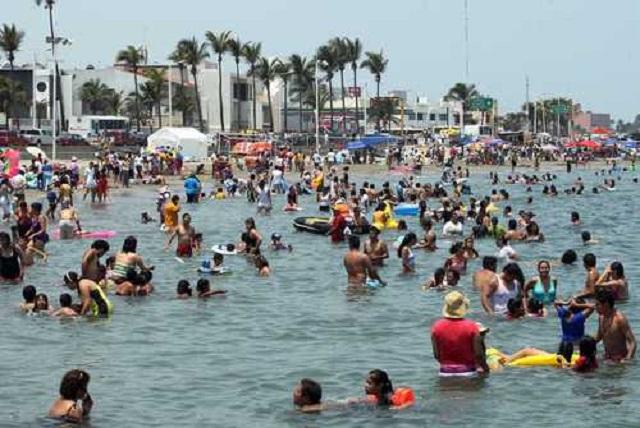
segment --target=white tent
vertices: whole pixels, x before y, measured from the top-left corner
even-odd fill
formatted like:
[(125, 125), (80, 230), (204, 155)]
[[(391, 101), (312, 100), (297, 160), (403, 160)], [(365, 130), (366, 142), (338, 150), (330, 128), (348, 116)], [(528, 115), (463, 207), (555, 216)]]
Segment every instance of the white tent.
[(207, 157), (208, 139), (205, 135), (193, 128), (185, 128), (165, 127), (150, 135), (147, 139), (147, 149), (153, 151), (160, 149), (178, 149), (186, 159), (203, 159)]

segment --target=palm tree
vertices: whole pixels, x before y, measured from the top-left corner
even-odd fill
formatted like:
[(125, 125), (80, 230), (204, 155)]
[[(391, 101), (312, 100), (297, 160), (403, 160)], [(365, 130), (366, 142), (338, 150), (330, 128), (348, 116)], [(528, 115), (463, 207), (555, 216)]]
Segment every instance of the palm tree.
[[(303, 104), (314, 110), (316, 109), (316, 92), (314, 86), (310, 86), (302, 93)], [(318, 99), (319, 111), (323, 110), (328, 102), (330, 97), (329, 92), (326, 85), (320, 84), (318, 88), (318, 93), (317, 97)]]
[(183, 125), (186, 126), (190, 124), (186, 120), (187, 116), (192, 119), (195, 108), (194, 101), (194, 92), (191, 88), (187, 88), (176, 92), (174, 95), (173, 102), (174, 108), (182, 112), (183, 120)]
[(162, 128), (162, 120), (161, 109), (162, 101), (165, 95), (165, 73), (164, 69), (151, 69), (145, 72), (145, 76), (149, 79), (146, 83), (148, 87), (147, 90), (156, 109), (156, 113), (158, 121), (159, 128)]
[(124, 104), (123, 91), (116, 91), (110, 88), (105, 101), (106, 105), (106, 111), (110, 114), (118, 116), (123, 108)]
[(240, 93), (239, 89), (240, 81), (240, 75), (239, 66), (240, 60), (242, 56), (242, 50), (243, 46), (240, 40), (236, 37), (235, 39), (231, 38), (228, 41), (228, 51), (234, 59), (236, 66), (236, 84), (238, 88), (237, 96), (238, 104), (236, 110), (236, 125), (238, 130), (242, 129), (240, 123), (241, 122)]
[(190, 66), (190, 70), (194, 80), (194, 93), (199, 121), (200, 130), (204, 133), (204, 125), (197, 78), (197, 67), (203, 60), (209, 57), (206, 43), (199, 43), (195, 37), (191, 39), (184, 39), (178, 42), (178, 44), (174, 52), (171, 56), (173, 58), (180, 58), (181, 61)]
[(282, 80), (284, 87), (284, 113), (283, 132), (287, 132), (288, 108), (288, 86), (291, 76), (291, 64), (288, 62), (283, 62), (281, 59), (276, 66), (276, 73), (278, 77)]
[(80, 89), (80, 100), (88, 105), (90, 113), (94, 115), (98, 113), (102, 108), (109, 94), (109, 89), (106, 84), (102, 83), (100, 79), (91, 79), (83, 84)]
[(362, 52), (362, 44), (358, 38), (351, 40), (347, 38), (344, 38), (345, 49), (347, 62), (351, 62), (351, 67), (353, 74), (353, 82), (354, 90), (356, 91), (355, 96), (355, 107), (356, 129), (359, 133), (359, 109), (358, 100), (359, 96), (357, 92), (357, 77), (358, 63), (360, 59)]
[[(185, 64), (182, 57), (181, 58), (182, 53), (177, 49), (169, 55), (168, 59), (178, 65), (180, 77), (180, 85), (177, 89), (174, 98), (178, 98), (186, 101), (185, 94), (185, 75), (184, 77)], [(187, 110), (185, 107), (184, 109), (176, 107), (177, 109), (181, 111), (182, 117), (182, 122), (183, 126), (187, 124)]]
[(273, 80), (277, 77), (277, 67), (280, 62), (278, 58), (275, 58), (271, 60), (263, 57), (257, 64), (256, 71), (258, 77), (266, 88), (267, 92), (270, 124), (270, 132), (274, 132), (274, 125), (270, 85)]
[(334, 51), (334, 55), (337, 67), (340, 73), (341, 92), (342, 110), (342, 126), (344, 127), (346, 124), (345, 90), (344, 83), (344, 72), (345, 68), (349, 61), (347, 46), (344, 40), (338, 37), (336, 37), (330, 40), (329, 45), (332, 49)]
[(254, 43), (249, 42), (242, 46), (242, 55), (250, 67), (249, 73), (252, 77), (252, 125), (255, 130), (257, 127), (256, 120), (256, 76), (255, 69), (257, 63), (261, 57), (261, 43), (258, 42)]
[(222, 90), (222, 62), (223, 56), (228, 50), (231, 33), (230, 31), (224, 31), (217, 34), (217, 35), (210, 31), (207, 31), (206, 36), (212, 49), (214, 54), (217, 55), (218, 64), (219, 88), (218, 87), (219, 95), (219, 109), (221, 129), (224, 133), (225, 129), (223, 105)]
[(15, 54), (19, 49), (25, 34), (23, 31), (19, 31), (13, 23), (10, 27), (8, 24), (3, 24), (3, 26), (0, 30), (0, 48), (5, 54), (10, 64), (10, 68), (13, 72), (14, 68)]
[(379, 123), (381, 122), (387, 129), (390, 129), (390, 123), (398, 123), (401, 121), (396, 117), (396, 113), (397, 103), (393, 98), (386, 97), (379, 100), (371, 110), (371, 115), (374, 120)]
[(465, 123), (469, 123), (471, 119), (466, 117), (466, 113), (469, 109), (471, 99), (478, 96), (479, 94), (474, 84), (467, 84), (459, 82), (449, 89), (447, 95), (443, 98), (447, 101), (457, 101), (461, 102), (462, 106), (462, 118)]
[(139, 104), (138, 71), (138, 66), (143, 62), (144, 58), (143, 48), (130, 45), (125, 49), (118, 52), (116, 56), (116, 62), (130, 67), (133, 73), (134, 81), (134, 87), (136, 112), (136, 124), (137, 131), (140, 131), (140, 119), (139, 115), (140, 111)]
[(23, 106), (27, 105), (27, 96), (22, 84), (12, 79), (8, 79), (0, 76), (0, 108), (5, 114), (5, 125), (6, 129), (9, 129), (9, 119), (14, 113), (18, 106)]
[(299, 126), (299, 132), (302, 132), (303, 119), (302, 118), (303, 100), (305, 92), (311, 87), (313, 87), (315, 68), (315, 62), (299, 55), (295, 54), (290, 56), (289, 61), (291, 65), (293, 78), (293, 91), (298, 94)]
[(334, 74), (338, 67), (338, 62), (336, 56), (336, 52), (331, 45), (324, 45), (319, 48), (317, 54), (318, 67), (324, 72), (328, 83), (329, 89), (330, 122), (330, 127), (333, 132), (334, 126), (333, 87), (332, 81)]
[(382, 49), (379, 53), (373, 52), (365, 52), (366, 59), (361, 63), (360, 68), (366, 68), (374, 77), (377, 86), (376, 93), (377, 98), (381, 97), (380, 96), (380, 86), (381, 76), (386, 70), (388, 63), (388, 59), (385, 59), (384, 56)]
[(157, 88), (152, 81), (148, 80), (140, 85), (140, 101), (141, 105), (145, 107), (149, 126), (149, 131), (153, 133), (153, 108), (157, 105), (157, 101), (159, 97), (157, 90)]
[[(50, 34), (52, 55), (55, 60), (55, 30), (53, 18), (53, 10), (56, 0), (35, 0), (36, 5), (40, 7), (43, 3), (48, 12), (49, 26)], [(66, 122), (65, 117), (64, 102), (61, 84), (61, 75), (57, 59), (55, 62), (56, 86), (56, 98), (60, 105), (59, 114), (61, 124), (64, 130), (66, 130)], [(52, 101), (56, 103), (56, 100)]]

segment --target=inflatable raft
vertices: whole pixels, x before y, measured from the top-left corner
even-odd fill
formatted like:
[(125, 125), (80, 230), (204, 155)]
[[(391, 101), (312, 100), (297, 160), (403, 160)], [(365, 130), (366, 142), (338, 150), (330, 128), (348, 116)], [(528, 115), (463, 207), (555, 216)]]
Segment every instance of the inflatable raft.
[[(330, 229), (330, 217), (298, 217), (293, 220), (293, 225), (296, 230), (321, 235), (326, 235)], [(369, 233), (369, 226), (357, 228), (350, 225), (349, 227), (353, 234), (360, 235)]]

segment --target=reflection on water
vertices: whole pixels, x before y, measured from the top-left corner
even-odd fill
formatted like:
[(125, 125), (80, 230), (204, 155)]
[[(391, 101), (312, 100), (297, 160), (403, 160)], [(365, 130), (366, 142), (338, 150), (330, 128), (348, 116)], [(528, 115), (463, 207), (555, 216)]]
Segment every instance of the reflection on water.
[[(557, 369), (507, 369), (486, 378), (464, 379), (438, 378), (429, 338), (430, 324), (441, 315), (443, 293), (420, 291), (420, 287), (447, 256), (451, 242), (439, 239), (436, 253), (416, 251), (417, 275), (400, 276), (401, 264), (394, 252), (380, 274), (390, 285), (373, 291), (348, 289), (342, 261), (347, 245), (331, 245), (326, 238), (295, 232), (291, 226), (292, 216), (281, 213), (278, 205), (270, 217), (255, 216), (255, 209), (242, 198), (183, 207), (192, 215), (195, 228), (204, 234), (205, 246), (238, 241), (245, 217), (254, 216), (264, 238), (278, 231), (294, 248), (294, 252), (265, 252), (274, 273), (267, 279), (257, 277), (256, 269), (241, 256), (225, 256), (225, 264), (233, 271), (233, 275), (209, 277), (212, 287), (230, 290), (225, 299), (179, 301), (174, 298), (176, 283), (183, 278), (195, 285), (200, 259), (177, 263), (172, 252), (162, 252), (165, 237), (154, 224), (140, 225), (140, 211), (154, 212), (155, 192), (151, 189), (129, 189), (102, 209), (80, 202), (82, 225), (88, 230), (117, 229), (118, 237), (109, 241), (114, 252), (127, 234), (136, 234), (145, 262), (156, 265), (154, 280), (157, 292), (148, 298), (111, 297), (116, 307), (112, 319), (65, 321), (22, 316), (16, 308), (21, 298), (21, 286), (0, 285), (0, 359), (4, 386), (0, 387), (0, 414), (6, 415), (10, 426), (40, 425), (65, 371), (76, 366), (91, 372), (91, 392), (97, 403), (91, 424), (97, 427), (122, 426), (380, 426), (514, 426), (547, 426), (558, 423), (558, 409), (571, 412), (563, 421), (570, 424), (576, 414), (589, 425), (602, 422), (612, 425), (638, 425), (640, 373), (637, 363), (622, 367), (603, 366), (595, 373), (584, 376)], [(503, 185), (513, 197), (506, 205), (536, 212), (547, 241), (536, 245), (516, 244), (526, 276), (533, 276), (537, 259), (557, 260), (568, 247), (576, 250), (579, 260), (574, 267), (554, 267), (552, 274), (558, 278), (559, 296), (564, 297), (582, 288), (585, 276), (580, 261), (585, 252), (596, 252), (599, 267), (620, 258), (630, 283), (631, 301), (621, 306), (638, 334), (640, 327), (635, 291), (640, 267), (636, 261), (637, 185), (624, 175), (617, 191), (599, 195), (543, 197), (538, 186), (531, 195), (523, 187)], [(332, 410), (319, 415), (302, 415), (291, 411), (291, 389), (302, 376), (318, 380), (328, 401), (363, 395), (364, 376), (373, 368), (387, 369), (395, 386), (412, 386), (420, 399), (417, 407), (401, 413), (361, 407)], [(488, 344), (509, 353), (530, 345), (550, 351), (557, 349), (560, 333), (556, 317), (510, 322), (487, 317), (481, 312), (478, 293), (471, 289), (471, 273), (481, 265), (481, 259), (471, 261), (460, 285), (472, 302), (469, 316), (491, 327)], [(57, 302), (63, 272), (79, 269), (81, 257), (90, 241), (50, 242), (51, 261), (28, 271), (26, 281), (49, 295), (50, 302)], [(490, 193), (487, 177), (474, 177), (469, 181), (476, 196)], [(601, 244), (583, 248), (579, 233), (588, 229)], [(495, 253), (495, 242), (481, 239), (476, 246), (481, 255)], [(305, 216), (316, 214), (313, 195), (301, 198)], [(584, 223), (578, 227), (568, 227), (570, 211), (579, 211)], [(559, 189), (576, 180), (561, 173)], [(408, 218), (409, 230), (420, 232), (416, 218)], [(596, 177), (580, 171), (589, 189)], [(594, 316), (588, 322), (587, 331), (594, 334), (597, 324)], [(384, 238), (391, 242), (399, 233), (384, 231)], [(529, 195), (535, 197), (532, 205), (525, 204)]]

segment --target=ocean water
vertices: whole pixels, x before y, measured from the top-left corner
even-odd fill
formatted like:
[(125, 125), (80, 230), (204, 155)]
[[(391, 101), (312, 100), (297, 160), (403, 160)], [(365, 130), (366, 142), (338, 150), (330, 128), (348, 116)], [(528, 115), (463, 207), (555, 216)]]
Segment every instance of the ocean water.
[[(437, 253), (417, 252), (417, 276), (400, 276), (400, 261), (394, 254), (381, 273), (390, 286), (365, 294), (347, 293), (342, 258), (347, 245), (332, 245), (323, 237), (295, 232), (290, 222), (296, 216), (280, 211), (284, 199), (277, 196), (272, 216), (255, 218), (265, 240), (275, 231), (295, 247), (293, 252), (266, 253), (273, 270), (272, 277), (263, 280), (242, 256), (227, 256), (225, 262), (234, 274), (211, 279), (214, 287), (230, 290), (228, 296), (207, 301), (174, 299), (177, 280), (187, 278), (195, 286), (199, 258), (184, 264), (176, 262), (172, 251), (162, 251), (165, 237), (154, 224), (140, 225), (138, 216), (142, 210), (153, 212), (155, 193), (150, 187), (114, 192), (113, 202), (100, 208), (81, 203), (81, 219), (86, 229), (115, 229), (120, 234), (110, 241), (113, 253), (127, 234), (136, 234), (144, 260), (157, 266), (154, 274), (155, 294), (145, 298), (110, 296), (116, 307), (113, 317), (107, 320), (61, 320), (20, 314), (21, 286), (0, 285), (0, 426), (56, 426), (44, 417), (57, 392), (60, 379), (68, 369), (79, 367), (91, 373), (90, 391), (96, 403), (89, 424), (95, 427), (130, 426), (318, 427), (337, 426), (512, 426), (587, 425), (636, 426), (640, 416), (640, 372), (637, 362), (623, 366), (604, 366), (588, 376), (551, 368), (507, 369), (483, 379), (463, 380), (439, 379), (429, 340), (430, 325), (440, 317), (443, 293), (420, 291), (420, 284), (427, 280), (448, 254), (449, 242), (440, 239)], [(523, 185), (503, 185), (513, 197), (500, 205), (533, 210), (547, 239), (543, 244), (515, 244), (527, 277), (535, 274), (535, 262), (541, 258), (558, 259), (567, 248), (575, 248), (580, 259), (588, 251), (596, 252), (600, 269), (613, 260), (622, 260), (630, 285), (631, 301), (620, 306), (638, 333), (640, 329), (636, 287), (640, 267), (637, 261), (637, 199), (639, 184), (631, 183), (632, 173), (626, 173), (616, 191), (595, 195), (543, 197), (540, 185), (533, 188), (534, 203), (528, 207)], [(365, 376), (373, 368), (387, 369), (395, 386), (412, 386), (417, 393), (417, 405), (402, 412), (356, 407), (305, 415), (293, 411), (291, 391), (300, 377), (312, 377), (321, 383), (326, 401), (362, 396)], [(508, 322), (483, 315), (477, 293), (471, 289), (471, 273), (480, 266), (480, 260), (472, 261), (460, 284), (471, 300), (470, 317), (492, 327), (486, 344), (510, 353), (528, 345), (555, 352), (560, 328), (556, 317)], [(238, 240), (247, 216), (255, 216), (255, 207), (240, 198), (182, 207), (192, 214), (195, 227), (204, 234), (206, 246)], [(33, 284), (56, 304), (65, 271), (79, 270), (81, 256), (91, 241), (50, 242), (51, 261), (28, 269), (25, 284)], [(580, 262), (572, 267), (555, 267), (552, 274), (558, 278), (560, 296), (567, 296), (583, 287), (584, 271)], [(568, 176), (558, 169), (558, 189), (563, 189), (580, 175), (590, 188), (602, 179), (582, 170)], [(484, 172), (469, 179), (475, 194), (486, 195), (492, 188)], [(587, 249), (580, 244), (580, 231), (588, 229), (600, 243)], [(302, 196), (303, 215), (318, 215), (313, 196)], [(491, 240), (478, 240), (480, 256), (496, 252)], [(569, 212), (580, 211), (584, 225), (570, 226)], [(596, 333), (597, 321), (594, 315), (588, 322), (587, 333)], [(410, 229), (419, 232), (416, 218), (408, 218)], [(383, 236), (391, 242), (398, 234), (386, 231)], [(423, 182), (435, 180), (435, 175), (421, 178)], [(372, 177), (355, 176), (359, 183)]]

